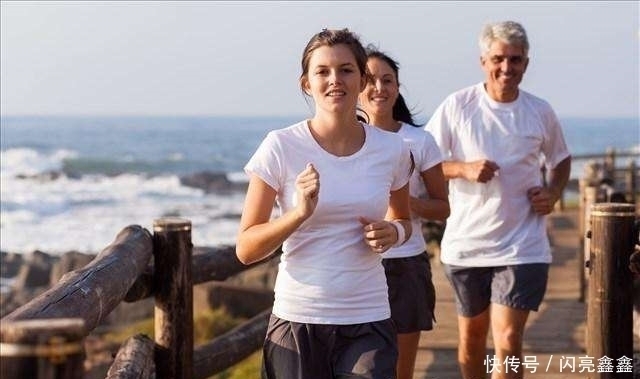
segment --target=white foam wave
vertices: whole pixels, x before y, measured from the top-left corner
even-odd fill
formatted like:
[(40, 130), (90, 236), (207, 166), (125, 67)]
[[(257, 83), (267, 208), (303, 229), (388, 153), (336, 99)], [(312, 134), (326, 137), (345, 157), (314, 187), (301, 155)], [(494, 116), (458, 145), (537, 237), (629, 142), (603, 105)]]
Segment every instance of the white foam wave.
[(77, 157), (78, 153), (74, 151), (65, 149), (57, 150), (51, 153), (44, 153), (28, 148), (12, 148), (0, 152), (0, 170), (3, 177), (6, 176), (26, 175), (28, 176), (35, 175), (51, 171), (59, 171), (62, 169), (64, 160)]
[(155, 219), (165, 216), (180, 216), (192, 221), (192, 239), (195, 245), (210, 246), (235, 243), (238, 221), (237, 215), (241, 212), (243, 193), (226, 195), (206, 194), (202, 190), (180, 185), (179, 177), (170, 175), (149, 178), (143, 175), (126, 174), (113, 177), (94, 175), (86, 175), (79, 179), (61, 177), (56, 180), (43, 182), (33, 179), (3, 178), (1, 191), (2, 205), (0, 215), (1, 231), (0, 250), (25, 254), (35, 249), (54, 254), (75, 250), (96, 254), (113, 241), (118, 232), (127, 225), (136, 224), (151, 230)]

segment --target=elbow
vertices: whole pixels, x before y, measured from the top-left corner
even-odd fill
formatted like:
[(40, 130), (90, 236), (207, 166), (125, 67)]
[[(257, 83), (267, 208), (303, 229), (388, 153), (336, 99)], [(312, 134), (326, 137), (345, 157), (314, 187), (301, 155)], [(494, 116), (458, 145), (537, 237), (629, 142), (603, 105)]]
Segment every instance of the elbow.
[(253, 261), (249, 249), (246, 245), (246, 243), (243, 243), (239, 238), (236, 244), (236, 246), (235, 253), (236, 251), (236, 256), (241, 263), (245, 265), (249, 265), (254, 262)]

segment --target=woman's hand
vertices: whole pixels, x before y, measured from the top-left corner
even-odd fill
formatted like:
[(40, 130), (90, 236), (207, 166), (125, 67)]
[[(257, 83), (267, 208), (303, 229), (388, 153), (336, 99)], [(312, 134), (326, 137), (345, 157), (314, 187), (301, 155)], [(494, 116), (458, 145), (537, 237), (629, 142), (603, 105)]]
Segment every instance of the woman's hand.
[(364, 237), (365, 242), (369, 245), (373, 252), (381, 254), (383, 253), (393, 246), (398, 241), (398, 232), (395, 226), (391, 222), (383, 220), (378, 221), (370, 220), (364, 217), (359, 217), (359, 221), (363, 225)]
[(306, 167), (296, 178), (296, 189), (297, 201), (296, 208), (303, 219), (308, 218), (314, 211), (317, 205), (320, 185), (319, 173), (311, 163), (308, 163)]

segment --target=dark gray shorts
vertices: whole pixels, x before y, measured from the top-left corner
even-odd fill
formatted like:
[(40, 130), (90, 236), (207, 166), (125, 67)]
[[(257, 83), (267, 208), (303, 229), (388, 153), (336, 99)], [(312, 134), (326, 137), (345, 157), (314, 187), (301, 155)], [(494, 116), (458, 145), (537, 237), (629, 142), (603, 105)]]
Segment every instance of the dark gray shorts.
[(395, 324), (398, 333), (408, 333), (433, 329), (434, 313), (436, 297), (435, 290), (432, 280), (431, 268), (427, 252), (415, 256), (402, 258), (391, 258), (382, 260), (387, 279), (389, 299), (391, 311), (391, 317)]
[(457, 313), (465, 317), (473, 317), (486, 310), (490, 303), (496, 303), (517, 309), (537, 311), (545, 294), (548, 277), (549, 264), (542, 263), (492, 267), (468, 267), (443, 264), (446, 275), (452, 285), (456, 295)]
[(355, 378), (370, 379), (394, 379), (397, 359), (396, 331), (391, 319), (368, 323), (349, 325), (330, 325), (297, 323), (281, 319), (272, 314), (270, 318), (263, 349), (263, 363), (262, 378), (267, 379), (351, 379)]

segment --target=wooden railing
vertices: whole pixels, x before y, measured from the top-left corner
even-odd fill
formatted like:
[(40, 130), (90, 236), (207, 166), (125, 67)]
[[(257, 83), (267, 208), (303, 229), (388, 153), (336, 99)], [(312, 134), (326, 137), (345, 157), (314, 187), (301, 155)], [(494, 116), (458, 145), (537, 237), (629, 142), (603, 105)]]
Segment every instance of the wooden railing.
[(242, 325), (196, 348), (193, 344), (193, 285), (210, 281), (221, 281), (268, 260), (249, 266), (243, 265), (236, 257), (234, 247), (200, 248), (198, 254), (192, 255), (191, 222), (180, 218), (164, 218), (155, 220), (153, 234), (138, 225), (126, 226), (107, 247), (83, 268), (65, 274), (58, 283), (37, 297), (2, 318), (0, 325), (0, 377), (5, 379), (22, 378), (45, 379), (83, 379), (84, 340), (122, 301), (131, 302), (155, 296), (155, 324), (154, 341), (142, 334), (133, 335), (123, 343), (108, 371), (106, 378), (147, 378), (204, 379), (233, 366), (260, 348), (265, 335), (270, 309), (266, 309)]

